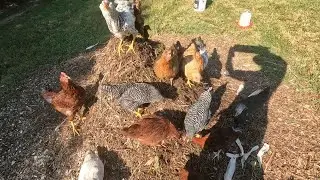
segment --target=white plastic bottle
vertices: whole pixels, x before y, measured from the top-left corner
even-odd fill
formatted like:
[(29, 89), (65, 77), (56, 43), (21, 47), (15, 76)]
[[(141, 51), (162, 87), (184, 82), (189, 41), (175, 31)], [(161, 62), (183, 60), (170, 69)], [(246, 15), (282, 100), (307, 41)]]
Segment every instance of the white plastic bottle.
[(206, 6), (207, 0), (195, 0), (194, 3), (194, 10), (198, 12), (203, 12), (205, 10)]

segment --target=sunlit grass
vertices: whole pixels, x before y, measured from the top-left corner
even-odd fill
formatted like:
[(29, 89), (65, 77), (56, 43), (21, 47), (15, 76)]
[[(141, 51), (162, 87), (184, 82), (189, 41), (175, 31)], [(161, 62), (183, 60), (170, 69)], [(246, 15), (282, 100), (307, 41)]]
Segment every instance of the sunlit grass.
[[(312, 90), (319, 93), (320, 91), (320, 62), (319, 57), (320, 53), (320, 22), (318, 17), (320, 17), (320, 1), (314, 0), (309, 1), (287, 0), (263, 0), (251, 1), (247, 0), (241, 1), (214, 0), (203, 13), (193, 11), (192, 1), (188, 0), (177, 1), (173, 0), (162, 1), (146, 0), (145, 3), (147, 22), (150, 24), (154, 34), (190, 34), (199, 35), (203, 34), (210, 35), (214, 37), (221, 37), (225, 36), (230, 37), (240, 44), (251, 45), (259, 45), (269, 47), (271, 52), (283, 58), (288, 64), (287, 74), (285, 80), (301, 90), (306, 91)], [(254, 27), (244, 31), (237, 29), (236, 23), (241, 13), (247, 9), (251, 10), (253, 14), (253, 19)]]

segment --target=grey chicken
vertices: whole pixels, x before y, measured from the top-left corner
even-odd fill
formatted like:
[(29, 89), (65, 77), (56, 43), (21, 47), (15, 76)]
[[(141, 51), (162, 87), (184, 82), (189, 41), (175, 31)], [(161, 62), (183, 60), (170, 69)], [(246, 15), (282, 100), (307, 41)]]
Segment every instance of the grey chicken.
[[(105, 19), (109, 29), (112, 34), (116, 37), (120, 39), (120, 42), (118, 46), (118, 52), (120, 57), (121, 52), (123, 52), (122, 46), (123, 42), (123, 39), (128, 36), (133, 35), (133, 39), (131, 43), (127, 52), (131, 50), (134, 52), (134, 43), (136, 36), (138, 33), (137, 29), (135, 27), (135, 21), (136, 19), (134, 15), (133, 7), (133, 3), (128, 0), (117, 0), (113, 3), (108, 0), (103, 0), (105, 1), (102, 1), (99, 7)], [(114, 5), (117, 4), (116, 6)]]
[(194, 39), (194, 44), (195, 42), (196, 47), (200, 54), (204, 62), (203, 65), (204, 67), (202, 68), (205, 68), (207, 66), (209, 57), (206, 49), (206, 45), (202, 39), (200, 38), (202, 37), (198, 37)]
[(205, 127), (208, 123), (211, 115), (210, 106), (212, 98), (211, 92), (212, 88), (211, 86), (209, 89), (201, 94), (199, 98), (195, 103), (191, 105), (186, 115), (184, 122), (187, 137), (192, 137), (197, 133), (205, 128)]
[(103, 92), (107, 94), (108, 101), (109, 100), (116, 100), (123, 108), (133, 112), (137, 115), (135, 116), (141, 117), (141, 111), (142, 109), (138, 107), (140, 106), (147, 103), (151, 103), (163, 100), (164, 98), (158, 90), (153, 86), (149, 84), (145, 83), (122, 83), (124, 84), (110, 85), (102, 85), (101, 88), (101, 92)]
[(104, 174), (104, 165), (97, 154), (92, 151), (88, 151), (85, 156), (83, 164), (82, 163), (79, 175), (78, 180), (103, 180)]

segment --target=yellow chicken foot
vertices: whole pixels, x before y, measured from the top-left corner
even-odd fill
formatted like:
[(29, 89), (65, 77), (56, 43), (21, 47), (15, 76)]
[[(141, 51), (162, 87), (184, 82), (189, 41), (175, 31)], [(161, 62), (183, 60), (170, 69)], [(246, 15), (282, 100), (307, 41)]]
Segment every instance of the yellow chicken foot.
[(136, 38), (136, 36), (134, 36), (132, 41), (130, 45), (127, 47), (129, 47), (126, 53), (128, 53), (131, 49), (135, 55), (134, 47), (134, 43)]
[(73, 122), (74, 121), (70, 121), (71, 126), (74, 134), (74, 135), (78, 134), (76, 135), (80, 135), (78, 131), (77, 131)]
[(84, 122), (85, 119), (86, 121), (86, 117), (82, 114), (81, 113), (80, 117), (79, 117), (82, 122)]
[(144, 108), (138, 108), (136, 112), (135, 110), (134, 113), (136, 116), (136, 117), (141, 118), (142, 117), (143, 109)]
[(121, 56), (121, 52), (125, 52), (124, 51), (122, 48), (123, 43), (123, 39), (121, 39), (117, 49), (119, 56)]
[(201, 138), (202, 136), (201, 135), (197, 133), (198, 134), (195, 134), (196, 139), (197, 138)]
[(187, 82), (187, 84), (190, 88), (195, 85), (188, 79)]

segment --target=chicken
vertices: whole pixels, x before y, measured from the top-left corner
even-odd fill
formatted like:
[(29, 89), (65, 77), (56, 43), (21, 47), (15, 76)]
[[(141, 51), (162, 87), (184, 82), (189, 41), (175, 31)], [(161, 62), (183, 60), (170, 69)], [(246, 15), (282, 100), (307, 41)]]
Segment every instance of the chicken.
[[(136, 19), (134, 15), (134, 11), (132, 8), (132, 3), (127, 0), (116, 0), (114, 4), (108, 0), (103, 0), (105, 1), (102, 1), (99, 7), (105, 19), (109, 29), (112, 34), (116, 37), (120, 39), (120, 42), (118, 46), (118, 51), (119, 57), (123, 51), (122, 46), (124, 38), (128, 36), (133, 35), (133, 39), (127, 51), (128, 53), (131, 49), (134, 53), (134, 43), (135, 39), (138, 34), (138, 32), (135, 26), (135, 23)], [(117, 6), (114, 5), (117, 4)]]
[(156, 115), (150, 115), (152, 116), (145, 117), (137, 123), (132, 125), (129, 127), (123, 129), (125, 135), (131, 138), (139, 141), (143, 144), (152, 146), (157, 145), (163, 142), (164, 140), (169, 139), (176, 139), (180, 138), (180, 134), (175, 127), (169, 120), (164, 117)]
[(67, 116), (69, 121), (70, 121), (74, 134), (79, 134), (74, 125), (73, 120), (76, 114), (83, 105), (85, 101), (85, 93), (86, 95), (84, 88), (75, 84), (68, 75), (63, 72), (61, 72), (60, 77), (60, 82), (61, 90), (58, 92), (48, 91), (44, 91), (42, 92), (42, 96), (48, 103), (52, 104), (55, 109), (61, 113)]
[(101, 88), (101, 92), (104, 92), (109, 100), (116, 100), (123, 108), (133, 112), (135, 113), (137, 117), (141, 117), (141, 111), (142, 109), (138, 107), (140, 106), (147, 103), (151, 103), (163, 100), (164, 98), (158, 90), (153, 86), (149, 84), (145, 83), (122, 83), (124, 84), (110, 85), (102, 85)]
[(197, 133), (205, 128), (209, 121), (211, 116), (210, 106), (212, 98), (212, 94), (211, 93), (212, 87), (209, 88), (209, 89), (201, 94), (199, 98), (195, 103), (191, 105), (186, 115), (184, 122), (187, 137), (192, 137)]
[(204, 69), (208, 62), (208, 57), (207, 52), (205, 48), (205, 46), (201, 38), (199, 37), (192, 41), (189, 47), (184, 51), (182, 61), (182, 66), (181, 64), (182, 71), (187, 79), (187, 84), (191, 87), (193, 86), (192, 82), (200, 83), (202, 79), (202, 74)]
[(78, 180), (103, 180), (104, 174), (104, 165), (97, 154), (96, 153), (92, 151), (88, 151), (85, 156), (83, 164), (82, 163), (79, 175)]
[(179, 41), (177, 41), (175, 45), (174, 43), (170, 48), (166, 49), (157, 61), (155, 62), (154, 67), (154, 71), (157, 77), (161, 79), (170, 79), (171, 86), (173, 84), (173, 80), (179, 72), (180, 58), (178, 54), (179, 51), (181, 51), (181, 45)]
[(150, 30), (150, 26), (148, 25), (144, 25), (144, 20), (142, 16), (141, 8), (141, 4), (140, 0), (134, 0), (134, 4), (133, 8), (134, 12), (134, 16), (136, 17), (135, 23), (135, 27), (139, 33), (143, 38), (145, 41), (148, 40), (149, 37), (148, 30)]

